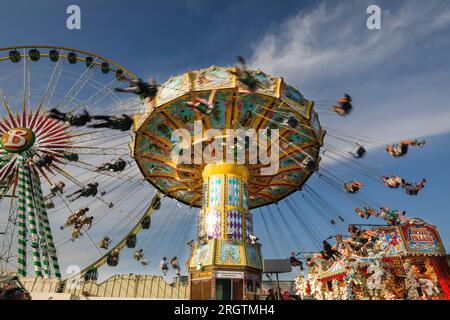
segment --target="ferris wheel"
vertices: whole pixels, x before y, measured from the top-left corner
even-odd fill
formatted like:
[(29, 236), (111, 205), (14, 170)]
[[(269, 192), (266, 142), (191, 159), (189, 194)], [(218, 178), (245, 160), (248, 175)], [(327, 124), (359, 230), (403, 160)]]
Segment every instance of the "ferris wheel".
[[(114, 62), (90, 52), (63, 47), (42, 45), (0, 48), (0, 98), (3, 111), (0, 121), (1, 146), (0, 151), (0, 271), (16, 269), (20, 276), (31, 275), (62, 279), (62, 266), (74, 264), (86, 265), (95, 260), (99, 264), (102, 260), (117, 266), (118, 250), (124, 247), (123, 236), (136, 240), (136, 234), (140, 229), (149, 227), (151, 211), (160, 205), (147, 196), (155, 193), (140, 177), (139, 171), (130, 157), (129, 146), (132, 123), (131, 115), (141, 109), (145, 101), (135, 96), (117, 93), (114, 89), (136, 78), (131, 72)], [(112, 243), (118, 243), (113, 247), (116, 256), (110, 255)], [(135, 206), (125, 206), (124, 198)]]

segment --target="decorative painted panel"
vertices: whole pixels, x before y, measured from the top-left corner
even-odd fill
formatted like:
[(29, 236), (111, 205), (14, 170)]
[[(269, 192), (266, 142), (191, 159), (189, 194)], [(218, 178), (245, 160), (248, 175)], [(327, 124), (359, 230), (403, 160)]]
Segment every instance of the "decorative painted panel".
[(436, 228), (430, 225), (423, 224), (425, 225), (404, 225), (400, 227), (402, 233), (405, 240), (405, 244), (408, 252), (411, 253), (416, 253), (428, 255), (444, 255), (445, 251)]
[(228, 205), (237, 206), (241, 205), (240, 204), (240, 181), (238, 178), (234, 177), (228, 177), (228, 197), (227, 201)]
[(188, 80), (186, 76), (183, 75), (179, 76), (170, 78), (167, 82), (160, 86), (160, 88), (157, 101), (158, 105), (164, 104), (166, 102), (182, 95), (188, 90)]
[(208, 243), (204, 245), (199, 244), (195, 251), (193, 252), (193, 256), (191, 260), (190, 267), (196, 267), (199, 265), (203, 265), (201, 266), (207, 265), (212, 263), (212, 256), (213, 250), (211, 249), (213, 243)]
[(242, 265), (244, 262), (244, 260), (242, 252), (242, 248), (243, 247), (238, 244), (231, 243), (226, 241), (221, 241), (220, 244), (220, 253), (218, 261), (219, 264), (221, 264)]
[(229, 239), (242, 239), (243, 229), (242, 213), (240, 211), (236, 210), (229, 210), (227, 213), (227, 234)]
[(383, 250), (387, 252), (387, 254), (393, 256), (402, 255), (406, 253), (406, 251), (402, 237), (398, 233), (396, 228), (387, 228), (380, 231), (378, 234), (379, 239), (382, 241)]
[(275, 96), (276, 94), (276, 85), (277, 79), (270, 76), (264, 73), (259, 70), (257, 70), (254, 74), (254, 76), (258, 79), (259, 83), (259, 86), (257, 87), (257, 91), (267, 95)]
[(210, 178), (209, 203), (210, 207), (217, 206), (221, 206), (222, 204), (222, 198), (223, 180), (221, 176), (214, 176)]
[(304, 97), (299, 91), (299, 90), (289, 85), (285, 84), (283, 84), (282, 94), (281, 95), (281, 99), (287, 104), (292, 107), (304, 117), (309, 119), (309, 115), (307, 113), (307, 106), (308, 102)]
[(194, 84), (196, 90), (201, 90), (208, 89), (212, 87), (220, 88), (221, 87), (231, 87), (233, 83), (231, 74), (222, 68), (219, 68), (214, 66), (207, 69), (204, 69), (197, 73)]

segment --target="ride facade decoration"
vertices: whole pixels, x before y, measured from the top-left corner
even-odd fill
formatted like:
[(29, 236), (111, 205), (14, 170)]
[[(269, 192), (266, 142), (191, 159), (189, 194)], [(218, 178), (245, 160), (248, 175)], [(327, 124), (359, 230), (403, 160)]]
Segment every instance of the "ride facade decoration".
[[(348, 292), (352, 291), (355, 295), (346, 295), (355, 299), (393, 300), (398, 299), (422, 299), (426, 300), (449, 299), (448, 290), (449, 283), (448, 272), (448, 266), (445, 260), (446, 253), (438, 232), (437, 228), (419, 219), (411, 219), (410, 222), (395, 226), (383, 226), (373, 228), (370, 232), (374, 234), (372, 243), (366, 243), (367, 247), (373, 248), (366, 252), (351, 251), (343, 244), (341, 251), (342, 257), (334, 261), (326, 262), (322, 268), (314, 267), (309, 269), (309, 278), (318, 280), (328, 288), (326, 292), (334, 292), (337, 281), (341, 281), (338, 286), (347, 286)], [(318, 266), (319, 257), (312, 258)], [(320, 294), (315, 298), (320, 299), (324, 294)]]
[[(257, 85), (251, 88), (236, 75), (236, 68), (213, 67), (192, 71), (170, 79), (161, 86), (155, 98), (149, 101), (145, 111), (135, 116), (135, 138), (131, 147), (133, 155), (143, 175), (158, 191), (187, 205), (201, 208), (197, 232), (197, 240), (191, 244), (191, 252), (188, 263), (191, 299), (258, 299), (261, 280), (262, 264), (261, 249), (254, 233), (251, 209), (275, 203), (299, 190), (319, 165), (319, 152), (325, 133), (321, 128), (311, 100), (306, 100), (299, 91), (285, 83), (282, 78), (275, 78), (258, 70), (249, 72)], [(269, 146), (263, 139), (252, 140), (230, 132), (230, 130), (251, 130), (257, 134), (261, 132), (272, 139), (275, 135), (271, 130), (280, 128), (278, 144)], [(263, 160), (275, 158), (276, 153), (277, 170), (269, 174), (263, 172), (272, 164)], [(238, 154), (244, 155), (245, 162), (236, 160)], [(263, 150), (267, 158), (261, 157)], [(183, 145), (180, 151), (180, 139)]]

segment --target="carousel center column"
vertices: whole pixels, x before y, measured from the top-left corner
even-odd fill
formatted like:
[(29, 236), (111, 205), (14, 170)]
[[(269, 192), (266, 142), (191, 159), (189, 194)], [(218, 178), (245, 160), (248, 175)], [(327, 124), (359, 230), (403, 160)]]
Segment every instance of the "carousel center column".
[(257, 298), (260, 288), (262, 267), (260, 249), (260, 245), (252, 242), (250, 238), (253, 234), (253, 218), (248, 209), (248, 186), (249, 172), (246, 166), (226, 163), (216, 163), (205, 166), (203, 173), (203, 204), (198, 221), (197, 240), (191, 249), (191, 256), (189, 260), (189, 279), (191, 299), (202, 299), (239, 300), (245, 297), (252, 299)]

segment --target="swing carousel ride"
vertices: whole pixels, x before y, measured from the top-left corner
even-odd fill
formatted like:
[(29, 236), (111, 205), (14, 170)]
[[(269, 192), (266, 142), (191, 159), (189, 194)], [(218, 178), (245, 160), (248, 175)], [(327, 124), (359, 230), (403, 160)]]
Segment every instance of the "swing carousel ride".
[[(188, 242), (189, 251), (185, 266), (189, 276), (189, 295), (191, 299), (260, 299), (263, 267), (262, 248), (256, 235), (256, 225), (263, 229), (276, 258), (290, 257), (292, 266), (301, 268), (297, 283), (299, 296), (323, 299), (385, 298), (379, 288), (388, 280), (408, 294), (393, 296), (407, 298), (424, 282), (436, 293), (426, 297), (448, 298), (449, 275), (443, 246), (436, 228), (419, 219), (407, 218), (404, 212), (393, 210), (367, 196), (356, 177), (381, 183), (384, 188), (403, 189), (410, 196), (416, 196), (427, 182), (409, 183), (399, 176), (385, 176), (366, 161), (367, 148), (383, 148), (394, 157), (405, 156), (409, 149), (425, 146), (423, 141), (405, 140), (393, 145), (378, 139), (320, 126), (319, 115), (348, 117), (353, 109), (351, 96), (346, 95), (330, 108), (331, 101), (307, 100), (297, 88), (259, 70), (248, 70), (243, 59), (239, 57), (240, 66), (228, 68), (214, 66), (173, 77), (161, 85), (144, 82), (116, 63), (89, 52), (59, 47), (26, 46), (0, 49), (1, 96), (6, 114), (0, 122), (1, 139), (0, 162), (2, 238), (0, 260), (3, 269), (14, 267), (22, 277), (32, 268), (35, 276), (62, 278), (58, 258), (63, 256), (65, 267), (74, 262), (61, 251), (81, 252), (94, 262), (78, 272), (86, 281), (98, 279), (97, 269), (104, 265), (118, 266), (120, 252), (126, 247), (148, 249), (148, 239), (137, 238), (139, 231), (150, 227), (150, 216), (164, 204), (158, 227), (148, 231), (146, 237), (166, 244), (166, 252)], [(188, 215), (177, 221), (170, 212), (187, 211), (200, 207), (197, 220)], [(363, 219), (378, 218), (382, 225), (347, 224), (358, 215)], [(335, 206), (336, 201), (347, 203), (357, 213), (350, 216)], [(149, 263), (138, 249), (133, 257), (144, 265)], [(195, 240), (188, 239), (197, 222)], [(163, 260), (160, 266), (165, 276), (168, 269)], [(176, 258), (171, 266), (180, 274)], [(344, 179), (336, 166), (346, 169)], [(304, 263), (310, 272), (302, 271)], [(335, 246), (327, 242), (336, 239)]]
[[(143, 115), (136, 115), (136, 134), (133, 146), (133, 155), (143, 175), (158, 191), (187, 205), (201, 208), (198, 224), (197, 240), (190, 244), (191, 254), (188, 265), (192, 299), (210, 299), (214, 297), (223, 297), (225, 293), (214, 288), (225, 282), (230, 272), (236, 277), (233, 299), (243, 299), (244, 295), (255, 295), (260, 282), (262, 267), (260, 245), (253, 240), (253, 217), (249, 210), (278, 202), (298, 190), (317, 168), (319, 161), (319, 151), (324, 135), (311, 101), (306, 100), (299, 91), (285, 83), (281, 78), (274, 78), (260, 71), (251, 71), (213, 66), (209, 68), (184, 74), (170, 79), (151, 101)], [(181, 128), (183, 132), (181, 142), (185, 148), (173, 158), (173, 152), (178, 140), (173, 138)], [(246, 138), (231, 133), (229, 129), (265, 133), (261, 135)], [(269, 146), (267, 140), (274, 129), (279, 129), (280, 142)], [(265, 171), (272, 163), (263, 163), (270, 158), (279, 163), (279, 169)], [(214, 129), (214, 138), (207, 134), (209, 129)], [(250, 289), (244, 285), (244, 279), (249, 283)], [(231, 151), (231, 157), (226, 156), (226, 151)], [(240, 152), (242, 161), (236, 161)], [(183, 157), (185, 161), (179, 161), (178, 155)], [(196, 132), (196, 122), (201, 129)], [(243, 80), (241, 73), (247, 74)], [(283, 125), (286, 118), (290, 122)], [(261, 159), (262, 154), (268, 159)]]

